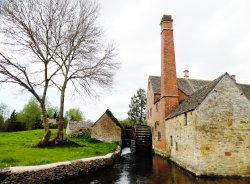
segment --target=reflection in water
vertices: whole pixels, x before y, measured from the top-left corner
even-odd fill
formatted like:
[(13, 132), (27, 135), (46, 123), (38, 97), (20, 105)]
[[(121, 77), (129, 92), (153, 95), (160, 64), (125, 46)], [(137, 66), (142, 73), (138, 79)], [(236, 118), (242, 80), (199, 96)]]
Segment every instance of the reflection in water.
[(182, 169), (178, 167), (173, 163), (158, 156), (153, 156), (150, 154), (131, 154), (129, 150), (123, 150), (123, 155), (119, 161), (115, 164), (109, 168), (105, 169), (94, 174), (89, 175), (67, 182), (70, 184), (74, 184), (78, 183), (85, 184), (114, 184), (112, 183), (119, 184), (166, 184), (250, 184), (250, 179), (238, 179), (216, 178), (197, 178)]

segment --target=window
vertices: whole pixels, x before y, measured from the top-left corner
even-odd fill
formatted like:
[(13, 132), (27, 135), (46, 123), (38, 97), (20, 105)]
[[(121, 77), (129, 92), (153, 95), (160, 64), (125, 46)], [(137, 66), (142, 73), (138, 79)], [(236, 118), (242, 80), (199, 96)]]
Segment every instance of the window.
[(148, 82), (148, 89), (150, 92), (150, 82)]
[(159, 125), (159, 122), (157, 120), (155, 123), (155, 132), (157, 129), (157, 125)]
[(152, 117), (152, 108), (150, 108), (150, 117)]
[(147, 117), (149, 120), (149, 109), (147, 112)]
[(178, 143), (176, 141), (176, 151), (178, 151)]
[(158, 112), (158, 103), (156, 103), (156, 112)]
[(188, 122), (187, 113), (185, 113), (185, 125), (188, 125)]
[(173, 140), (171, 135), (170, 137), (170, 143), (171, 149), (173, 146)]
[(158, 141), (162, 140), (161, 139), (161, 132), (158, 132)]

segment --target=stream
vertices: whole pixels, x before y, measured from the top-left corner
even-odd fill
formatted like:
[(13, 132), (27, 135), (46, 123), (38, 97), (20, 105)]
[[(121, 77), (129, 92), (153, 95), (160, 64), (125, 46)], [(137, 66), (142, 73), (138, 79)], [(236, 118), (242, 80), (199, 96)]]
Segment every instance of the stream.
[(180, 168), (170, 161), (156, 155), (153, 155), (149, 153), (140, 153), (132, 154), (129, 148), (123, 148), (121, 159), (112, 166), (98, 172), (94, 174), (87, 175), (67, 182), (69, 184), (114, 184), (177, 184), (250, 184), (250, 178), (199, 178), (195, 177), (188, 172)]

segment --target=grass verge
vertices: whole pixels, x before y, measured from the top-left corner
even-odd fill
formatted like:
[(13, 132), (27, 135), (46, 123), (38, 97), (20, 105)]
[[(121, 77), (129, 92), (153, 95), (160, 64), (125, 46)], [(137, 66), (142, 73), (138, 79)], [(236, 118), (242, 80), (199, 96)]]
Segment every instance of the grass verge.
[[(40, 148), (34, 147), (39, 141), (43, 137), (44, 131), (42, 130), (31, 130), (33, 131), (8, 132), (0, 133), (0, 168), (3, 168), (13, 166), (19, 166), (38, 165), (52, 163), (57, 162), (68, 161), (77, 159), (90, 157), (104, 155), (108, 153), (113, 152), (116, 148), (116, 144), (111, 144), (95, 141), (90, 138), (67, 138), (78, 143), (82, 146), (81, 147), (69, 146), (56, 146), (45, 148)], [(52, 130), (52, 139), (56, 134), (56, 130)]]

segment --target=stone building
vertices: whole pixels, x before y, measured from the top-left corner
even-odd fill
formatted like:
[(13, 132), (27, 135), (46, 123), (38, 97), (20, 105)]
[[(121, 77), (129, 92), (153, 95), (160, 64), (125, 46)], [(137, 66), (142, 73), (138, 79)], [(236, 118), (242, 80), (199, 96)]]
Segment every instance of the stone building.
[(236, 83), (235, 77), (225, 73), (213, 81), (190, 79), (188, 71), (184, 71), (184, 78), (176, 78), (176, 70), (173, 35), (172, 18), (170, 15), (164, 15), (161, 21), (161, 37), (162, 41), (161, 52), (161, 76), (149, 76), (148, 82), (147, 99), (147, 122), (152, 128), (153, 149), (157, 153), (167, 157), (182, 167), (190, 171), (196, 175), (211, 175), (234, 176), (250, 176), (250, 138), (249, 134), (250, 128), (250, 85)]
[(110, 110), (106, 110), (106, 111), (93, 125), (91, 131), (91, 138), (93, 138), (101, 141), (110, 143), (115, 142), (121, 143), (122, 128), (119, 122), (113, 115)]
[(92, 125), (94, 125), (89, 121), (69, 121), (67, 125), (66, 132), (67, 135), (74, 137), (79, 137), (84, 136), (88, 134), (90, 134)]

